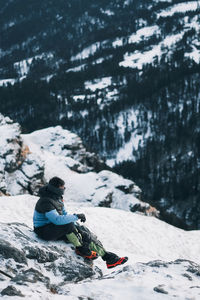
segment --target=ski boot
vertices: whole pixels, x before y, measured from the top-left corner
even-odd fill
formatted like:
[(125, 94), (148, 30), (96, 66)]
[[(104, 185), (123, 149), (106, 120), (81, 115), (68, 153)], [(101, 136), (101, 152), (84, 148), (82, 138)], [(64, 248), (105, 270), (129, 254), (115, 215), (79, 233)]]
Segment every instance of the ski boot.
[(120, 257), (115, 254), (111, 252), (106, 252), (106, 253), (102, 258), (102, 259), (107, 262), (106, 263), (108, 269), (113, 268), (119, 265), (126, 263), (128, 261), (128, 257)]

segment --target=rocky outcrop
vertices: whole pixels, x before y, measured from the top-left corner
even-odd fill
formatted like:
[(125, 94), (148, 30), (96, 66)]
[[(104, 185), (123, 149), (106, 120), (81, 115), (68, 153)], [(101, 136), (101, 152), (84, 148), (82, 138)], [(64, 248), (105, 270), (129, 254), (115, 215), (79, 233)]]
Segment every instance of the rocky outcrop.
[[(57, 127), (52, 127), (40, 130), (34, 132), (29, 135), (28, 139), (37, 144), (40, 148), (53, 154), (57, 156), (61, 156), (67, 158), (66, 162), (66, 166), (72, 170), (79, 173), (86, 173), (90, 171), (98, 172), (104, 169), (110, 169), (104, 162), (103, 160), (94, 153), (88, 152), (82, 141), (79, 136), (65, 129), (60, 126), (55, 126)], [(25, 141), (28, 135), (24, 135)]]
[(2, 290), (1, 295), (18, 296), (23, 296), (23, 287), (34, 290), (36, 294), (39, 293), (41, 287), (48, 292), (55, 289), (52, 279), (53, 278), (59, 277), (59, 283), (55, 284), (57, 289), (67, 282), (77, 282), (87, 278), (91, 278), (95, 276), (97, 278), (101, 277), (101, 271), (97, 267), (93, 268), (91, 264), (86, 263), (82, 258), (76, 256), (70, 245), (63, 242), (49, 242), (41, 241), (28, 226), (24, 224), (16, 223), (5, 224), (1, 223), (0, 242), (0, 263), (1, 265), (0, 280), (5, 282), (5, 288)]
[(95, 206), (99, 206), (116, 208), (134, 212), (140, 212), (146, 214), (144, 215), (149, 215), (159, 217), (159, 211), (154, 208), (145, 202), (141, 201), (141, 196), (142, 192), (138, 186), (131, 180), (125, 179), (121, 176), (117, 174), (107, 170), (102, 170), (104, 171), (99, 172), (96, 181), (96, 186), (93, 193), (91, 194), (91, 198), (87, 199)]
[(0, 114), (0, 194), (4, 195), (25, 193), (29, 193), (33, 194), (37, 192), (38, 188), (43, 181), (44, 173), (44, 165), (40, 158), (35, 154), (31, 153), (26, 145), (24, 145), (21, 135), (21, 129), (19, 123), (14, 123), (11, 119)]
[[(44, 161), (35, 153), (31, 152), (28, 146), (24, 141), (21, 133), (21, 129), (19, 123), (14, 123), (11, 119), (0, 114), (0, 195), (14, 195), (26, 193), (37, 194), (40, 186), (45, 182), (44, 171)], [(35, 133), (29, 135), (41, 142), (41, 149), (46, 150), (51, 153), (65, 157), (65, 165), (73, 171), (80, 173), (86, 173), (90, 171), (98, 171), (109, 168), (95, 153), (91, 153), (87, 151), (79, 137), (75, 134), (63, 129), (59, 126), (33, 132)], [(46, 138), (42, 138), (44, 134)]]
[[(84, 178), (80, 176), (85, 176), (85, 183), (89, 183), (88, 187), (80, 197), (80, 201), (85, 201), (89, 202), (94, 206), (101, 206), (121, 209), (134, 212), (140, 212), (147, 215), (159, 216), (159, 212), (151, 207), (148, 203), (141, 201), (141, 190), (137, 187), (133, 181), (125, 179), (112, 171), (96, 154), (88, 152), (84, 146), (80, 138), (75, 134), (59, 126), (43, 129), (26, 135), (21, 133), (21, 129), (19, 125), (11, 120), (0, 115), (0, 167), (0, 191), (1, 195), (17, 195), (27, 193), (37, 195), (39, 187), (43, 184), (47, 182), (50, 176), (56, 176), (55, 174), (62, 170), (62, 175), (69, 171), (68, 176), (75, 174), (80, 177), (80, 182)], [(50, 170), (53, 163), (56, 167), (53, 171)], [(72, 198), (73, 202), (78, 192)], [(68, 200), (70, 197), (70, 192), (68, 192)]]

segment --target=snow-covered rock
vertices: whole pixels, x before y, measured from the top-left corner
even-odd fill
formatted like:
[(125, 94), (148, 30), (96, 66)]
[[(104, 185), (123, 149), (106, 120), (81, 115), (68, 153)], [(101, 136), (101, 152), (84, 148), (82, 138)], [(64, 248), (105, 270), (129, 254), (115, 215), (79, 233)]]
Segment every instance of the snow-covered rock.
[(44, 176), (47, 182), (52, 176), (58, 176), (64, 179), (66, 183), (67, 189), (65, 193), (66, 199), (71, 202), (79, 202), (94, 206), (102, 206), (134, 211), (139, 211), (148, 214), (158, 216), (159, 212), (156, 210), (150, 210), (150, 204), (141, 201), (141, 190), (136, 186), (134, 182), (126, 179), (109, 170), (105, 170), (104, 168), (109, 168), (93, 153), (87, 152), (80, 138), (76, 135), (67, 130), (63, 129), (61, 126), (57, 126), (36, 131), (30, 134), (22, 135), (23, 141), (29, 148), (31, 152), (36, 154), (41, 158), (44, 163), (44, 167), (45, 171)]
[[(5, 224), (1, 223), (0, 244), (0, 259), (1, 269), (5, 274), (0, 273), (1, 291), (1, 295), (15, 296), (29, 296), (33, 290), (36, 298), (40, 295), (40, 291), (51, 293), (53, 292), (57, 293), (62, 286), (68, 282), (77, 282), (89, 277), (91, 278), (95, 276), (101, 277), (101, 272), (97, 267), (93, 268), (91, 264), (85, 262), (76, 256), (74, 251), (71, 249), (71, 245), (63, 243), (50, 243), (44, 242), (37, 238), (34, 232), (26, 224), (14, 223)], [(55, 279), (59, 276), (59, 280)], [(9, 282), (5, 279), (9, 278)]]
[(43, 181), (44, 171), (43, 163), (37, 154), (31, 153), (27, 146), (23, 142), (21, 135), (21, 129), (19, 123), (14, 123), (11, 119), (0, 114), (0, 183), (0, 194), (9, 194), (13, 195), (23, 193), (35, 193)]
[(121, 209), (134, 212), (139, 211), (143, 213), (158, 216), (159, 212), (151, 209), (149, 204), (141, 201), (141, 190), (132, 181), (125, 179), (111, 171), (109, 167), (93, 153), (88, 152), (84, 146), (81, 140), (76, 134), (64, 129), (60, 126), (52, 127), (36, 131), (30, 134), (21, 134), (21, 130), (19, 124), (15, 123), (11, 120), (0, 115), (1, 119), (0, 128), (0, 133), (2, 132), (0, 139), (1, 143), (0, 166), (1, 166), (0, 177), (1, 180), (0, 187), (1, 194), (18, 195), (25, 193), (34, 194), (38, 194), (38, 188), (52, 177), (57, 176), (61, 177), (65, 180), (67, 189), (65, 196), (68, 201), (81, 203), (81, 205), (102, 206)]
[[(21, 152), (22, 140), (20, 136), (20, 127), (18, 123), (13, 123), (11, 119), (7, 117), (5, 118), (0, 113), (0, 136), (1, 140), (0, 147), (0, 156), (1, 160), (3, 159), (5, 160), (1, 161), (2, 166), (0, 167), (4, 167), (5, 171), (10, 172), (16, 170), (19, 164), (19, 160)], [(3, 168), (0, 170), (3, 171)]]
[(106, 167), (105, 163), (94, 153), (88, 152), (84, 146), (82, 140), (75, 134), (65, 129), (60, 126), (55, 126), (57, 127), (52, 127), (36, 131), (28, 135), (24, 135), (25, 140), (27, 138), (33, 143), (38, 145), (40, 149), (52, 153), (57, 156), (62, 156), (67, 157), (66, 164), (71, 170), (81, 173), (85, 173), (92, 170), (97, 171), (101, 170)]

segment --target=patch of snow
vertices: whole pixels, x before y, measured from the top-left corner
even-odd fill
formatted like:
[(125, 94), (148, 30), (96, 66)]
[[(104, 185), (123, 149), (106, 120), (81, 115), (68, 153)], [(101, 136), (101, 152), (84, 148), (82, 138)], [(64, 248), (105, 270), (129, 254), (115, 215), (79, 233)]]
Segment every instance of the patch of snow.
[(154, 26), (144, 27), (136, 31), (137, 32), (133, 34), (129, 37), (128, 42), (129, 44), (134, 43), (140, 42), (143, 38), (145, 38), (153, 36), (155, 34), (160, 34), (160, 30), (158, 26), (156, 25)]
[(189, 2), (179, 3), (164, 10), (157, 14), (157, 18), (162, 17), (166, 17), (174, 15), (176, 13), (186, 13), (188, 11), (193, 11), (197, 10), (199, 3), (199, 1), (191, 1)]
[(76, 55), (71, 57), (71, 60), (72, 62), (76, 60), (82, 60), (88, 58), (90, 56), (94, 55), (95, 52), (99, 49), (101, 44), (100, 42), (97, 42), (83, 49), (81, 52)]
[(114, 48), (123, 46), (123, 38), (117, 38), (112, 44), (112, 45)]
[(73, 99), (76, 103), (77, 102), (80, 100), (84, 101), (83, 100), (85, 99), (85, 95), (75, 95), (74, 97), (73, 95)]
[[(149, 126), (145, 135), (139, 134), (138, 133), (138, 119), (139, 111), (137, 110), (129, 110), (124, 114), (120, 114), (118, 118), (117, 125), (119, 129), (119, 134), (124, 135), (127, 128), (132, 131), (131, 135), (130, 140), (123, 145), (112, 158), (107, 159), (106, 162), (110, 167), (112, 167), (117, 163), (128, 160), (133, 160), (134, 162), (135, 156), (134, 158), (133, 152), (138, 150), (139, 145), (142, 146), (144, 141), (145, 140), (152, 135)], [(152, 118), (151, 117), (151, 113), (149, 111), (148, 113), (148, 119)]]
[(189, 53), (185, 53), (184, 56), (187, 57), (188, 57), (192, 59), (198, 64), (200, 63), (200, 50), (199, 50), (193, 45), (192, 44), (193, 51)]
[(106, 59), (102, 57), (100, 58), (99, 58), (91, 63), (94, 65), (95, 64), (99, 64), (103, 62), (103, 61)]
[(1, 79), (0, 82), (0, 86), (8, 86), (6, 85), (10, 84), (12, 85), (16, 83), (16, 79), (11, 78), (9, 79)]
[(165, 47), (171, 47), (178, 41), (182, 38), (184, 33), (179, 33), (179, 34), (167, 36), (162, 42), (157, 45), (154, 45), (151, 50), (146, 51), (142, 52), (136, 51), (133, 54), (127, 53), (124, 56), (124, 61), (119, 62), (119, 65), (125, 67), (136, 68), (140, 70), (142, 70), (144, 64), (148, 64), (153, 62), (154, 58), (158, 58), (158, 60), (159, 60), (162, 54), (162, 48)]
[(108, 10), (103, 10), (102, 8), (100, 9), (101, 13), (105, 14), (109, 16), (113, 16), (115, 13), (113, 11), (106, 9)]
[(67, 111), (67, 116), (68, 118), (72, 118), (73, 116), (73, 111)]
[(53, 78), (55, 74), (52, 74), (41, 78), (41, 80), (44, 80), (48, 82)]
[(15, 62), (14, 64), (14, 68), (17, 70), (20, 75), (24, 76), (28, 74), (30, 67), (31, 64), (33, 60), (33, 58), (28, 58), (30, 59), (26, 59), (19, 62)]
[(94, 92), (95, 91), (98, 89), (103, 89), (111, 85), (112, 83), (112, 77), (104, 77), (100, 79), (96, 79), (93, 81), (86, 81), (85, 84), (85, 89), (89, 89)]
[(131, 4), (132, 2), (132, 0), (125, 0), (124, 2), (124, 6), (127, 6)]
[(118, 38), (114, 41), (113, 41), (112, 45), (114, 48), (123, 46), (123, 40), (126, 39), (128, 44), (136, 43), (140, 43), (144, 38), (148, 38), (155, 34), (160, 34), (160, 30), (158, 26), (156, 25), (154, 26), (149, 26), (138, 29), (136, 32), (125, 38)]
[(106, 99), (111, 100), (118, 99), (119, 91), (117, 89), (113, 89), (115, 90), (106, 93)]
[(3, 30), (4, 28), (4, 30), (14, 26), (16, 23), (13, 21), (10, 22), (4, 25)]
[(187, 156), (193, 156), (193, 152), (191, 151), (190, 150), (187, 154), (189, 155)]
[(35, 56), (27, 59), (21, 60), (23, 61), (16, 62), (14, 63), (14, 67), (18, 72), (20, 76), (26, 76), (28, 73), (30, 69), (30, 67), (34, 59), (53, 58), (51, 57), (53, 57), (53, 53), (43, 53), (39, 55), (37, 55)]
[(80, 115), (81, 114), (83, 118), (87, 116), (88, 116), (88, 110), (82, 110), (84, 111), (80, 111)]
[(63, 19), (63, 16), (62, 16), (58, 14), (57, 13), (56, 18), (58, 21), (59, 21)]
[(78, 66), (73, 68), (67, 69), (66, 73), (67, 71), (67, 73), (70, 72), (78, 72), (83, 70), (86, 65), (87, 64), (82, 64)]
[[(198, 34), (200, 30), (199, 21), (199, 16), (197, 15), (193, 17), (191, 21), (190, 22), (189, 18), (187, 22), (185, 22), (185, 26), (186, 30), (188, 28), (194, 28)], [(200, 44), (199, 39), (196, 39), (196, 41), (199, 45)]]

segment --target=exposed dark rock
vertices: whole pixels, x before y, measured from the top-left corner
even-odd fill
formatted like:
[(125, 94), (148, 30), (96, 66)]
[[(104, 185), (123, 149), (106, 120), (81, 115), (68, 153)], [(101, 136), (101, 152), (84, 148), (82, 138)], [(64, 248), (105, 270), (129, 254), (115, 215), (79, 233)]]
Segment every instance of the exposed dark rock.
[(159, 293), (166, 294), (168, 294), (168, 292), (164, 290), (163, 286), (165, 285), (158, 285), (156, 288), (155, 286), (153, 290)]
[(200, 276), (200, 266), (198, 265), (193, 263), (193, 264), (188, 267), (187, 270), (189, 272), (194, 274), (198, 276)]
[(21, 263), (27, 264), (27, 260), (24, 252), (14, 247), (8, 242), (4, 240), (0, 240), (0, 254), (4, 259), (13, 258), (16, 262)]
[(78, 299), (79, 300), (96, 300), (94, 298), (88, 297), (79, 296)]
[[(12, 275), (8, 274), (9, 273), (2, 270), (0, 270), (0, 275), (2, 276), (3, 274), (4, 278), (3, 276), (4, 280), (6, 276), (8, 278), (13, 278)], [(8, 271), (8, 270), (7, 269), (7, 271)]]
[(125, 185), (116, 186), (116, 188), (124, 192), (125, 194), (129, 194), (129, 193), (133, 192), (134, 184), (134, 183), (130, 184), (129, 186)]
[(86, 156), (84, 160), (85, 160), (86, 164), (90, 167), (92, 167), (95, 172), (99, 172), (103, 170), (111, 170), (111, 168), (107, 165), (105, 163), (102, 159), (95, 154), (94, 153), (86, 152)]
[(55, 253), (48, 251), (43, 250), (37, 247), (32, 247), (28, 246), (23, 249), (26, 251), (26, 257), (30, 259), (35, 259), (40, 263), (50, 262), (54, 262), (58, 257), (59, 255)]
[(190, 264), (194, 263), (193, 262), (189, 260), (181, 259), (176, 259), (174, 262), (174, 264), (181, 264), (185, 262), (186, 262)]
[[(199, 276), (200, 276), (200, 265), (199, 265), (192, 261), (188, 260), (180, 259), (178, 259), (174, 261), (174, 264), (180, 264), (185, 263), (186, 265), (186, 271), (196, 275)], [(189, 278), (190, 277), (189, 273), (187, 277)]]
[(145, 208), (144, 207), (140, 207), (142, 206), (138, 203), (137, 203), (134, 205), (130, 206), (130, 211), (133, 212), (139, 211), (144, 212), (145, 210)]
[(24, 271), (20, 273), (11, 280), (14, 282), (15, 282), (20, 285), (23, 285), (27, 283), (35, 283), (39, 281), (43, 283), (48, 287), (49, 287), (50, 281), (50, 279), (42, 274), (42, 273), (37, 270), (31, 268), (29, 269)]
[(61, 273), (63, 277), (64, 281), (72, 281), (77, 282), (89, 277), (90, 277), (96, 274), (95, 273), (91, 265), (89, 265), (79, 260), (79, 261), (78, 265), (74, 266), (73, 262), (68, 259), (65, 259), (65, 262), (58, 265), (54, 263), (48, 266), (47, 268), (48, 270), (52, 270), (55, 276), (59, 273)]
[(113, 192), (109, 192), (104, 198), (104, 200), (102, 200), (99, 204), (100, 207), (111, 207), (111, 204), (113, 200), (112, 198), (113, 194)]
[(188, 278), (188, 280), (192, 281), (193, 280), (191, 276), (189, 274), (185, 273), (182, 275), (187, 278)]
[(171, 263), (167, 263), (160, 260), (154, 260), (156, 261), (151, 261), (145, 264), (151, 267), (156, 267), (158, 268), (163, 267), (168, 268), (168, 265)]
[(1, 295), (14, 296), (24, 297), (24, 295), (20, 292), (22, 291), (17, 290), (14, 286), (10, 286), (10, 284), (8, 287), (2, 290)]

